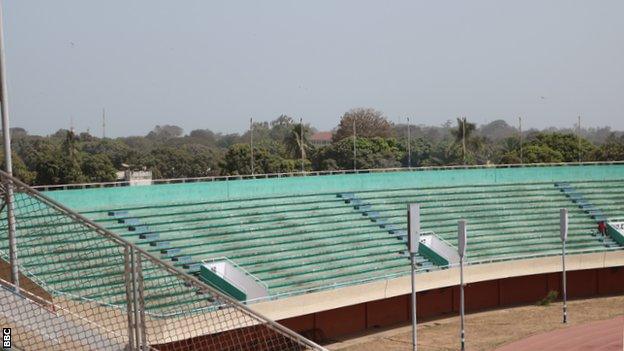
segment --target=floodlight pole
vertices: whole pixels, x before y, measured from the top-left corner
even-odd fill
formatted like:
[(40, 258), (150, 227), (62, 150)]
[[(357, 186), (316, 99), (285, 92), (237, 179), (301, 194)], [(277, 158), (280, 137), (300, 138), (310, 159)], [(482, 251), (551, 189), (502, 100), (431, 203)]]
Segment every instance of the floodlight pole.
[(407, 133), (408, 141), (407, 145), (408, 149), (408, 168), (411, 168), (411, 137), (410, 128), (411, 130), (410, 120), (408, 116), (407, 118)]
[[(0, 91), (0, 99), (2, 119), (3, 141), (4, 149), (5, 171), (12, 176), (12, 159), (10, 131), (7, 86), (5, 56), (4, 37), (3, 25), (4, 27), (2, 4), (0, 0)], [(17, 254), (16, 228), (14, 212), (13, 182), (8, 178), (5, 184), (5, 198), (7, 213), (8, 230), (9, 260), (11, 271), (11, 281), (15, 287), (15, 291), (19, 293), (19, 276)]]
[(356, 159), (357, 159), (356, 138), (356, 118), (354, 114), (353, 119), (353, 170), (356, 171), (357, 171)]
[(466, 253), (467, 236), (467, 224), (466, 220), (458, 220), (458, 252), (460, 259), (460, 340), (461, 346), (460, 350), (463, 351), (465, 350), (465, 308), (464, 285), (464, 274), (463, 270), (465, 253)]
[(254, 157), (253, 138), (253, 118), (250, 118), (250, 141), (251, 161), (251, 175), (254, 175)]
[(578, 118), (577, 131), (578, 152), (578, 162), (580, 163), (582, 162), (581, 149), (581, 117), (579, 114)]
[(560, 228), (562, 244), (562, 280), (563, 302), (563, 323), (567, 323), (567, 292), (566, 269), (565, 261), (566, 255), (566, 244), (568, 232), (568, 210), (561, 208), (560, 211)]
[(102, 139), (105, 139), (106, 137), (106, 111), (104, 107), (102, 110)]
[(519, 131), (520, 149), (520, 163), (523, 164), (523, 143), (522, 124), (522, 117), (519, 117)]
[(463, 165), (466, 165), (466, 148), (465, 131), (466, 117), (463, 117), (462, 120), (462, 151), (463, 161)]
[(300, 118), (300, 132), (299, 139), (301, 158), (301, 172), (303, 173), (305, 172), (304, 159), (304, 153), (303, 134), (303, 125), (302, 118)]
[(417, 204), (408, 204), (408, 250), (410, 255), (411, 271), (411, 305), (412, 327), (412, 341), (413, 351), (417, 350), (417, 313), (416, 306), (417, 308), (415, 279), (416, 271), (416, 256), (418, 252), (420, 241), (420, 206)]

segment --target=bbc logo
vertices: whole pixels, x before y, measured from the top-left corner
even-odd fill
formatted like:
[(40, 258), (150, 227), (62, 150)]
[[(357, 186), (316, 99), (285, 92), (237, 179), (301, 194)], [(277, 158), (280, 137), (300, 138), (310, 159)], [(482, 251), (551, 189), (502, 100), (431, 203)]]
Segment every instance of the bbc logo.
[(3, 350), (7, 350), (11, 349), (11, 328), (3, 328), (2, 339), (2, 348)]

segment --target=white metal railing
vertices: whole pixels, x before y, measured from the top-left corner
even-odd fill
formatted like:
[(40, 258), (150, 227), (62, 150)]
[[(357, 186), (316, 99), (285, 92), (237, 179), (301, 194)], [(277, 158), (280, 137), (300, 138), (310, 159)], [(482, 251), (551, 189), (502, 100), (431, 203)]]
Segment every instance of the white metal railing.
[[(219, 257), (208, 258), (200, 261), (205, 264), (211, 263), (215, 263), (221, 261), (225, 261), (227, 262), (254, 280), (258, 284), (264, 287), (268, 293), (269, 288), (267, 284), (259, 278), (250, 272), (227, 257), (223, 256)], [(244, 289), (231, 280), (224, 276), (223, 278), (236, 287), (240, 290), (244, 292)]]
[[(514, 164), (478, 165), (458, 165), (438, 166), (390, 168), (351, 170), (316, 171), (257, 174), (197, 177), (158, 179), (152, 180), (152, 185), (202, 182), (225, 181), (251, 179), (284, 178), (292, 177), (311, 176), (333, 175), (356, 174), (395, 172), (408, 171), (412, 172), (436, 170), (475, 169), (500, 168), (548, 167), (563, 166), (580, 166), (601, 165), (624, 164), (624, 161), (617, 161), (601, 162), (547, 163)], [(118, 181), (114, 182), (100, 182), (33, 186), (35, 189), (44, 191), (95, 188), (128, 186), (131, 181)]]
[[(388, 280), (405, 276), (410, 274), (409, 261), (406, 260), (405, 271), (382, 275), (372, 275), (368, 278), (353, 280), (349, 280), (306, 289), (289, 291), (276, 294), (272, 294), (267, 297), (245, 301), (248, 303), (252, 303), (279, 299), (309, 293), (335, 289), (378, 281)], [(514, 255), (494, 257), (475, 261), (467, 261), (463, 264), (467, 266), (487, 264), (508, 261), (560, 256), (560, 254), (550, 253), (539, 253), (528, 255)], [(603, 253), (619, 251), (624, 251), (624, 247), (617, 247), (607, 248), (576, 250), (569, 252), (567, 256), (594, 253)], [(458, 266), (458, 264), (453, 265), (451, 264), (447, 266), (441, 266), (421, 267), (416, 269), (416, 273), (426, 273), (433, 270), (453, 268)]]

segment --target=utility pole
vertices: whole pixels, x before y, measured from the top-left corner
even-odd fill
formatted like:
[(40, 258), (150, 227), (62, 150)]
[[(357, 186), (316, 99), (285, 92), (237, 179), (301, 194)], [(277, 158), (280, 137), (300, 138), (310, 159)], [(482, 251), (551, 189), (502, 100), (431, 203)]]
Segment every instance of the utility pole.
[(466, 253), (467, 237), (467, 224), (466, 220), (458, 220), (458, 252), (460, 259), (460, 350), (463, 351), (465, 350), (465, 325), (464, 321), (465, 317), (465, 309), (464, 286), (464, 274), (463, 270), (464, 266), (464, 258)]
[(523, 163), (523, 142), (522, 123), (522, 117), (519, 117), (519, 131), (520, 149), (520, 159), (522, 165)]
[[(5, 57), (4, 36), (3, 28), (4, 24), (2, 7), (2, 3), (0, 0), (0, 99), (2, 119), (3, 141), (4, 146), (5, 172), (12, 176), (12, 159), (8, 103), (7, 84)], [(11, 281), (15, 288), (15, 292), (19, 293), (19, 277), (17, 253), (17, 247), (16, 228), (14, 212), (13, 182), (8, 178), (5, 187), (5, 200), (7, 212), (9, 255), (9, 261), (11, 272)]]
[(407, 117), (407, 130), (408, 144), (407, 142), (408, 150), (408, 168), (412, 169), (411, 168), (411, 136), (410, 132), (411, 126), (409, 117)]
[(420, 208), (419, 204), (408, 204), (408, 250), (410, 255), (411, 271), (411, 305), (412, 327), (412, 350), (417, 351), (417, 314), (416, 287), (415, 283), (416, 271), (416, 256), (418, 253), (420, 242)]
[(300, 118), (300, 125), (299, 142), (301, 157), (301, 172), (304, 173), (305, 171), (305, 167), (304, 165), (305, 155), (303, 133), (303, 125), (302, 118)]
[(356, 138), (356, 118), (357, 117), (353, 116), (353, 170), (356, 171), (357, 171), (356, 159), (357, 159)]
[(466, 165), (466, 148), (465, 133), (466, 129), (465, 128), (466, 121), (466, 117), (463, 117), (462, 120), (462, 146), (463, 164)]
[(102, 139), (106, 138), (106, 112), (104, 107), (102, 110)]
[(568, 210), (563, 208), (560, 211), (560, 233), (562, 244), (562, 279), (563, 301), (563, 323), (567, 323), (567, 292), (566, 269), (565, 261), (566, 255), (566, 244), (568, 232)]
[(578, 162), (580, 163), (582, 162), (581, 149), (581, 117), (580, 115), (578, 116), (577, 131), (578, 150)]
[(251, 159), (251, 175), (254, 175), (254, 156), (253, 137), (253, 118), (250, 118), (250, 139)]

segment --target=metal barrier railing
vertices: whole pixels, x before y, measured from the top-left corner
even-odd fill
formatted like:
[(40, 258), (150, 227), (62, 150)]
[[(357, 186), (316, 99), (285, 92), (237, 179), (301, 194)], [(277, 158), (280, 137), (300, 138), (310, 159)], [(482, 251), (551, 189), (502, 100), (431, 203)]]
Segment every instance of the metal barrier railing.
[[(29, 350), (122, 350), (324, 350), (320, 346), (257, 313), (195, 278), (162, 261), (151, 254), (47, 197), (4, 172), (0, 172), (1, 188), (6, 202), (8, 186), (15, 190), (12, 206), (15, 221), (16, 261), (8, 253), (9, 218), (6, 209), (0, 213), (0, 261), (8, 262), (19, 268), (21, 285), (13, 287), (19, 294), (8, 295), (14, 300), (14, 304), (2, 304), (4, 316), (11, 316), (10, 323), (15, 329), (14, 339), (17, 346)], [(55, 308), (55, 313), (37, 307), (42, 299)], [(46, 325), (53, 325), (54, 329), (45, 329)]]
[[(152, 180), (152, 185), (165, 184), (188, 183), (203, 182), (226, 181), (252, 179), (285, 178), (293, 177), (335, 175), (378, 173), (395, 172), (413, 172), (439, 170), (476, 169), (501, 168), (549, 167), (564, 166), (582, 166), (601, 165), (624, 164), (624, 161), (612, 161), (608, 162), (556, 163), (507, 164), (489, 165), (460, 165), (438, 166), (393, 168), (366, 169), (358, 170), (343, 170), (321, 171), (277, 173), (238, 175), (179, 178), (159, 179)], [(130, 181), (118, 181), (114, 182), (104, 182), (49, 185), (41, 185), (33, 186), (32, 188), (44, 191), (77, 189), (115, 187), (129, 186)]]
[[(310, 288), (302, 290), (293, 290), (270, 295), (266, 297), (247, 301), (247, 303), (252, 303), (275, 300), (304, 294), (337, 289), (361, 284), (394, 279), (410, 275), (409, 261), (406, 257), (406, 262), (405, 271), (390, 274), (376, 275), (372, 275), (366, 278), (353, 280), (347, 279), (344, 281), (327, 285)], [(561, 256), (559, 254), (535, 253), (537, 254), (513, 255), (494, 257), (480, 260), (470, 261), (464, 261), (464, 267), (496, 263), (510, 261), (526, 260), (530, 259)], [(624, 252), (624, 247), (606, 247), (602, 249), (589, 249), (568, 251), (567, 255), (570, 256), (595, 253)], [(425, 274), (437, 270), (458, 267), (458, 264), (451, 264), (444, 266), (435, 266), (415, 269), (417, 274)]]

